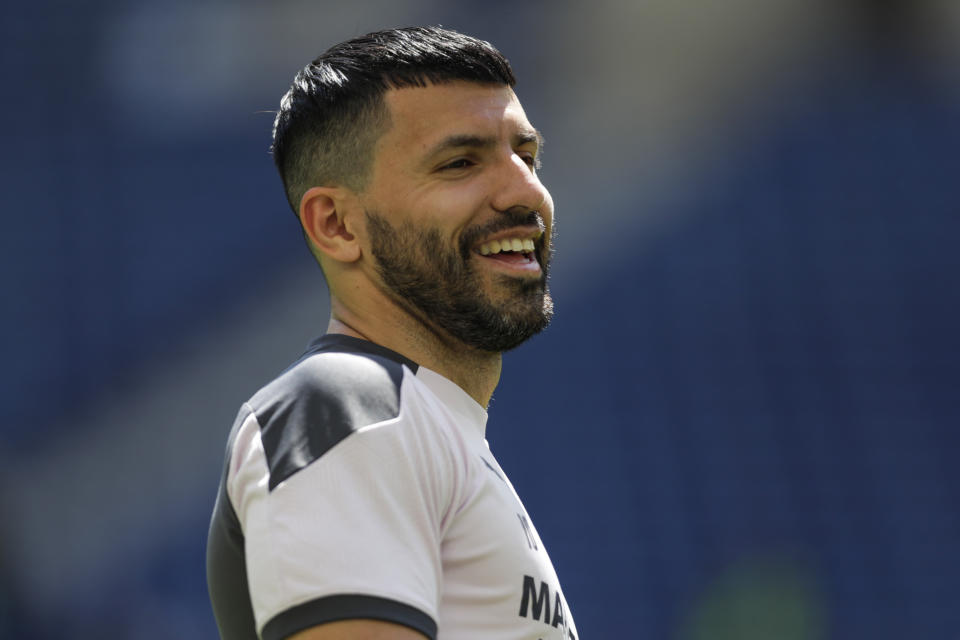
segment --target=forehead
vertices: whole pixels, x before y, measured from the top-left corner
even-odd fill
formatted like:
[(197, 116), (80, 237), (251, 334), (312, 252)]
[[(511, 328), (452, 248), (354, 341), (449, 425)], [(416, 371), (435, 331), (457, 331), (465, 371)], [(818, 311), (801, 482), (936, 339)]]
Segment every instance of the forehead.
[(518, 133), (535, 132), (514, 92), (509, 86), (489, 85), (458, 81), (451, 83), (412, 88), (390, 89), (384, 96), (390, 112), (391, 126), (381, 139), (381, 151), (405, 151), (407, 155), (427, 152), (438, 142), (455, 135), (469, 135), (510, 139)]

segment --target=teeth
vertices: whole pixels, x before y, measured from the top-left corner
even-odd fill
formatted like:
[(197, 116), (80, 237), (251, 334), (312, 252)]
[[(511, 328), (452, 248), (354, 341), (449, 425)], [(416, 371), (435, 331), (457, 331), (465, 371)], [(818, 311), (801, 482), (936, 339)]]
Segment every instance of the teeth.
[(502, 251), (527, 252), (531, 252), (535, 250), (535, 246), (534, 239), (509, 238), (501, 240), (493, 240), (480, 246), (479, 251), (482, 255), (489, 255), (496, 254)]

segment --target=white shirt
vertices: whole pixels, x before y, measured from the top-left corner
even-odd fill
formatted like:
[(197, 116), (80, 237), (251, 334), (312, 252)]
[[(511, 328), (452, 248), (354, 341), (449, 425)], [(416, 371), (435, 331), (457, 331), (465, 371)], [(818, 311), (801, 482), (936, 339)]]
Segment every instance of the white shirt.
[[(381, 347), (343, 336), (324, 336), (308, 354), (243, 408), (233, 433), (223, 486), (242, 535), (249, 600), (259, 637), (272, 640), (310, 626), (343, 618), (374, 618), (404, 624), (440, 640), (571, 640), (579, 637), (553, 567), (528, 514), (485, 441), (487, 412), (456, 384)], [(344, 405), (333, 412), (323, 408), (331, 404)]]

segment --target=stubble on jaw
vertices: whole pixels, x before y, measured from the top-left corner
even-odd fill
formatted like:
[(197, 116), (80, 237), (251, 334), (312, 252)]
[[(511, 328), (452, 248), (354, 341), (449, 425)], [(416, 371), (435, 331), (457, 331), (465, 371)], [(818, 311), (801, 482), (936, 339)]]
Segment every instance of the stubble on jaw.
[(546, 327), (553, 315), (553, 304), (547, 282), (550, 252), (547, 246), (538, 253), (542, 271), (541, 278), (534, 280), (496, 275), (494, 285), (505, 293), (502, 302), (495, 302), (483, 291), (483, 280), (471, 264), (472, 246), (477, 240), (500, 230), (528, 224), (539, 215), (529, 212), (513, 216), (508, 214), (490, 224), (465, 229), (457, 248), (445, 242), (439, 228), (417, 227), (407, 221), (396, 228), (377, 212), (366, 211), (367, 228), (379, 276), (393, 297), (403, 306), (426, 322), (437, 327), (469, 347), (483, 351), (497, 353), (513, 349)]

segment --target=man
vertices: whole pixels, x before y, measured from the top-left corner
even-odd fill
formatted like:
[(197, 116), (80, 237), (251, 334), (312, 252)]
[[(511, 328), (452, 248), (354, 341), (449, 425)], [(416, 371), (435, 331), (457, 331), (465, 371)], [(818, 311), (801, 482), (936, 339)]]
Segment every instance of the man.
[(335, 46), (301, 71), (282, 101), (274, 129), (273, 153), (291, 204), (329, 285), (332, 312), (327, 334), (315, 341), (305, 355), (244, 405), (230, 434), (225, 467), (208, 540), (208, 579), (215, 614), (223, 639), (397, 639), (577, 639), (576, 630), (552, 565), (529, 518), (484, 440), (487, 406), (499, 378), (502, 354), (545, 327), (553, 310), (546, 282), (553, 220), (553, 202), (535, 174), (541, 141), (513, 92), (514, 77), (508, 62), (488, 43), (440, 28), (408, 28), (375, 33)]

